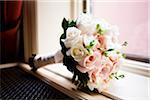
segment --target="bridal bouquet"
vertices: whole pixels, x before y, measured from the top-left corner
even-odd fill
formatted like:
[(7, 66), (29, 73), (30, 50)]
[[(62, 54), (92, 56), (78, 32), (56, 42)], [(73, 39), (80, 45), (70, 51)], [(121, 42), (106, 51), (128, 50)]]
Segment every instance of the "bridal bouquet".
[[(125, 55), (120, 52), (122, 45), (118, 43), (118, 38), (119, 32), (117, 26), (110, 25), (110, 24), (103, 20), (100, 20), (95, 18), (88, 14), (82, 14), (74, 21), (67, 21), (64, 17), (62, 24), (64, 31), (60, 38), (61, 51), (63, 55), (63, 64), (68, 67), (66, 68), (73, 73), (73, 76), (72, 81), (76, 84), (79, 89), (81, 88), (85, 88), (85, 87), (91, 90), (91, 91), (96, 90), (99, 92), (106, 88), (110, 80), (115, 78), (117, 79), (125, 77), (123, 76), (125, 75), (120, 75), (117, 73), (119, 68), (119, 65), (121, 61), (124, 57)], [(125, 42), (123, 45), (127, 44)]]

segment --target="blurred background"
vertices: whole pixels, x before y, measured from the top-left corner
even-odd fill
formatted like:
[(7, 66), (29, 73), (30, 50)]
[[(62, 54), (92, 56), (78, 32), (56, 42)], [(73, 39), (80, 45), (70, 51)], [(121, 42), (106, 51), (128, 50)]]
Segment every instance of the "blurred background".
[(65, 17), (67, 19), (76, 19), (79, 14), (83, 12), (86, 13), (91, 13), (95, 17), (104, 19), (110, 23), (119, 27), (120, 31), (120, 43), (127, 41), (129, 46), (123, 48), (123, 52), (127, 54), (127, 58), (131, 59), (145, 62), (149, 63), (150, 53), (150, 0), (27, 0), (9, 1), (5, 0), (0, 2), (0, 63), (7, 63), (19, 61), (27, 62), (28, 59), (33, 53), (38, 54), (48, 53), (53, 54), (60, 49), (59, 40), (60, 35), (63, 33), (61, 26), (62, 19)]

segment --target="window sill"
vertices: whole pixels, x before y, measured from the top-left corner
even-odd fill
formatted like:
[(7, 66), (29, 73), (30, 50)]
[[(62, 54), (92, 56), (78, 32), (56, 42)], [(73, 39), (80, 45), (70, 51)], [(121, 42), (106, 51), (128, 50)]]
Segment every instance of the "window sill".
[[(72, 72), (71, 74), (67, 69), (65, 69), (67, 68), (60, 63), (58, 64), (54, 64), (48, 65), (38, 69), (36, 73), (31, 73), (33, 74), (49, 84), (62, 92), (76, 99), (90, 99), (88, 100), (95, 99), (93, 100), (98, 99), (111, 99), (109, 98), (116, 99), (134, 99), (147, 100), (149, 97), (149, 93), (148, 89), (150, 85), (150, 81), (149, 77), (147, 77), (122, 70), (120, 71), (125, 74), (125, 78), (117, 81), (113, 81), (108, 89), (102, 92), (102, 94), (89, 94), (76, 90), (76, 86), (71, 83)], [(21, 66), (28, 71), (30, 71), (30, 66), (29, 66), (25, 64), (20, 64), (20, 66)]]
[(137, 61), (131, 60), (126, 59), (126, 61), (125, 59), (121, 67), (122, 70), (133, 73), (140, 75), (147, 76), (145, 77), (150, 77), (150, 64)]

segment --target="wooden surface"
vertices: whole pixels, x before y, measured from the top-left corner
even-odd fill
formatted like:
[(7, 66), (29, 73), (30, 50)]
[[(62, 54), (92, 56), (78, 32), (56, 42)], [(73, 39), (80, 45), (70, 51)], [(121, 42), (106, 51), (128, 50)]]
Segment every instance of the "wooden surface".
[[(64, 93), (76, 99), (100, 100), (106, 100), (111, 98), (116, 99), (121, 99), (142, 100), (148, 100), (149, 93), (149, 89), (150, 83), (149, 84), (150, 78), (148, 77), (147, 77), (131, 73), (123, 71), (120, 72), (124, 74), (125, 74), (125, 78), (117, 81), (117, 80), (112, 81), (110, 85), (111, 86), (107, 88), (109, 89), (103, 91), (102, 94), (87, 94), (87, 93), (76, 90), (76, 86), (75, 85), (71, 83), (72, 73), (71, 73), (66, 69), (67, 68), (60, 63), (58, 64), (54, 64), (48, 65), (38, 69), (36, 73), (32, 73), (49, 84)], [(30, 70), (30, 68), (28, 65), (24, 64), (22, 64), (23, 68)]]

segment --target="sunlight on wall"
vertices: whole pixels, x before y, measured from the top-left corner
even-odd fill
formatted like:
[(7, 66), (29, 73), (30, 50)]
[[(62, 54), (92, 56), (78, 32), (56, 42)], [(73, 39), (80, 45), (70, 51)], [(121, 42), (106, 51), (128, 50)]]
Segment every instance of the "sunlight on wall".
[(37, 39), (38, 45), (38, 53), (53, 53), (57, 51), (60, 47), (59, 42), (59, 38), (60, 36), (63, 32), (63, 30), (61, 26), (61, 23), (64, 17), (66, 18), (70, 18), (70, 0), (61, 0), (61, 2), (57, 0), (47, 0), (41, 1), (43, 0), (38, 0), (37, 5), (37, 22), (38, 40)]

